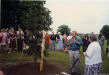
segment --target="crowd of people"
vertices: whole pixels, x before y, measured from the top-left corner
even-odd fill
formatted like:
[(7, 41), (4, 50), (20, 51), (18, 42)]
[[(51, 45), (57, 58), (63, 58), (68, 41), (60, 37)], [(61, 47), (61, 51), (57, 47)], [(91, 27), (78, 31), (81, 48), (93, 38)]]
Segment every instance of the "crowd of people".
[[(50, 45), (50, 50), (53, 50), (53, 48), (55, 52), (56, 42), (57, 44), (57, 49), (60, 50), (64, 49), (68, 51), (69, 53), (70, 60), (71, 66), (71, 68), (70, 68), (72, 72), (75, 72), (75, 64), (77, 64), (77, 72), (79, 73), (81, 72), (80, 65), (80, 61), (79, 54), (81, 45), (83, 50), (83, 54), (85, 57), (85, 71), (84, 75), (101, 75), (102, 71), (102, 62), (104, 51), (103, 47), (105, 38), (101, 32), (100, 35), (99, 35), (97, 39), (97, 37), (94, 33), (88, 34), (83, 34), (82, 37), (79, 37), (77, 32), (76, 31), (72, 31), (72, 33), (70, 33), (67, 37), (66, 33), (64, 33), (63, 37), (59, 31), (58, 34), (59, 35), (55, 35), (53, 31), (51, 35), (50, 36), (47, 32), (45, 38), (45, 44), (46, 42), (45, 46), (46, 50), (47, 48), (48, 50)], [(109, 53), (109, 49), (108, 47), (108, 51)], [(109, 45), (108, 46), (109, 48)]]
[(1, 50), (0, 48), (0, 53), (7, 52), (8, 50), (8, 53), (14, 52), (17, 48), (18, 51), (22, 51), (23, 49), (24, 47), (25, 49), (24, 35), (24, 30), (23, 32), (22, 28), (19, 27), (17, 32), (16, 30), (15, 32), (14, 28), (8, 29), (9, 28), (3, 29), (1, 29), (0, 36), (0, 44)]
[[(75, 64), (77, 64), (77, 72), (79, 73), (81, 72), (80, 65), (80, 61), (79, 54), (81, 46), (82, 46), (83, 54), (85, 57), (85, 73), (83, 74), (88, 75), (100, 75), (102, 71), (102, 64), (101, 64), (102, 62), (104, 51), (103, 47), (105, 38), (101, 32), (98, 38), (98, 40), (95, 34), (94, 33), (88, 34), (83, 34), (80, 38), (77, 32), (76, 31), (72, 31), (72, 33), (70, 33), (67, 37), (67, 35), (65, 32), (64, 35), (61, 35), (61, 32), (58, 32), (58, 33), (56, 36), (53, 31), (51, 35), (50, 35), (47, 33), (46, 32), (45, 39), (45, 49), (48, 50), (49, 50), (49, 47), (51, 51), (53, 50), (55, 51), (57, 47), (58, 50), (62, 50), (63, 49), (69, 53), (70, 60), (71, 66), (71, 68), (70, 68), (72, 72), (75, 72)], [(10, 31), (7, 27), (6, 29), (1, 29), (0, 36), (0, 47), (1, 45), (0, 53), (7, 51), (8, 48), (10, 50), (8, 50), (9, 52), (7, 53), (10, 53), (14, 51), (16, 49), (18, 49), (18, 51), (21, 51), (27, 47), (24, 41), (24, 36), (26, 35), (22, 29), (20, 28), (19, 27), (17, 31), (15, 31), (13, 27), (12, 29), (11, 27)], [(109, 40), (106, 42), (108, 42), (107, 44), (108, 46), (107, 50), (108, 58), (109, 56)]]

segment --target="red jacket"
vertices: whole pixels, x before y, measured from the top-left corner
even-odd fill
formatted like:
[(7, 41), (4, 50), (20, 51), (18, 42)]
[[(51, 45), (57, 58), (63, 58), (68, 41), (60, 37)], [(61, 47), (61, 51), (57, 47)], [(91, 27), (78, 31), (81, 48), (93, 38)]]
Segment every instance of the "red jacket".
[(46, 40), (49, 45), (50, 43), (50, 36), (48, 35), (45, 36), (45, 42)]

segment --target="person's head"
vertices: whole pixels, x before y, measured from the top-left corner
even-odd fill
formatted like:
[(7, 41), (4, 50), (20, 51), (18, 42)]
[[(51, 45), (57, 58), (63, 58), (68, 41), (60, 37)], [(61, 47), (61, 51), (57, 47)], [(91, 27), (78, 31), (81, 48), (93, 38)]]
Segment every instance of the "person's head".
[(12, 29), (12, 32), (14, 32), (14, 29)]
[(66, 32), (63, 34), (66, 35)]
[(61, 35), (61, 32), (58, 32), (58, 35)]
[(54, 34), (54, 32), (51, 33)]
[(83, 33), (82, 36), (83, 38), (85, 35), (85, 33)]
[(48, 35), (48, 32), (45, 34)]
[(89, 41), (92, 42), (97, 41), (97, 39), (95, 35), (96, 34), (90, 34)]
[(18, 31), (22, 31), (22, 30), (19, 26)]
[(72, 35), (75, 39), (77, 35), (77, 32), (76, 31), (72, 31)]
[(1, 29), (1, 33), (2, 31), (4, 34), (5, 30), (6, 29)]

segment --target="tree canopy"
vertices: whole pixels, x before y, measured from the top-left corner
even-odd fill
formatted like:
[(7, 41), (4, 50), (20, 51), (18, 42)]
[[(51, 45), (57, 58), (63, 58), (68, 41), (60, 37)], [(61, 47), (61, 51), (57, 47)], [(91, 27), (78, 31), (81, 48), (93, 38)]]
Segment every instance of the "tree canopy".
[(57, 30), (57, 34), (59, 32), (61, 32), (62, 36), (65, 32), (68, 36), (69, 34), (71, 29), (66, 25), (64, 23), (63, 25), (59, 26)]
[(102, 34), (103, 32), (103, 36), (104, 35), (106, 39), (109, 38), (109, 25), (104, 25), (100, 31)]
[[(41, 32), (42, 30), (46, 30), (47, 31), (51, 29), (50, 26), (52, 23), (52, 19), (50, 15), (51, 11), (48, 8), (44, 7), (44, 4), (47, 2), (43, 1), (21, 1), (17, 0), (19, 1), (7, 0), (2, 0), (2, 7), (1, 20), (2, 18), (1, 23), (2, 24), (1, 27), (4, 28), (8, 28), (13, 27), (14, 29), (18, 29), (16, 28), (20, 27), (24, 29), (28, 29), (31, 33), (31, 38), (32, 36), (31, 40), (28, 36), (29, 42), (29, 52), (28, 50), (29, 54), (34, 55), (34, 61), (38, 60), (37, 59), (37, 57), (39, 57), (41, 53), (40, 54), (41, 49), (41, 45), (42, 37)], [(34, 39), (33, 37), (34, 35)]]
[(2, 18), (1, 23), (1, 27), (4, 28), (9, 27), (7, 28), (12, 27), (16, 29), (19, 27), (21, 27), (25, 29), (25, 28), (33, 30), (35, 29), (36, 31), (36, 29), (41, 31), (41, 30), (45, 29), (43, 30), (48, 30), (50, 29), (49, 25), (50, 26), (52, 22), (52, 19), (50, 15), (49, 16), (50, 12), (45, 6), (44, 8), (45, 1), (20, 1), (6, 0), (2, 0), (2, 4), (1, 2), (2, 5), (1, 20)]

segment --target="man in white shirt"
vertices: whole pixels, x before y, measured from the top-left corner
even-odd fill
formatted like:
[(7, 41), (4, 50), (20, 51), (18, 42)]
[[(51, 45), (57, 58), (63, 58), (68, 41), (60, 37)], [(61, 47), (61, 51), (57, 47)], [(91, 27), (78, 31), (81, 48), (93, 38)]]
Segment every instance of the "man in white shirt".
[(18, 28), (17, 35), (17, 39), (18, 51), (22, 51), (23, 47), (24, 34), (24, 33), (21, 28)]
[(90, 43), (91, 42), (88, 47), (86, 51), (87, 52), (82, 53), (85, 55), (85, 71), (84, 75), (100, 75), (102, 70), (101, 66), (102, 66), (101, 62), (102, 64), (101, 51), (101, 47), (97, 41), (97, 39), (95, 35), (93, 34), (91, 34), (89, 38)]

